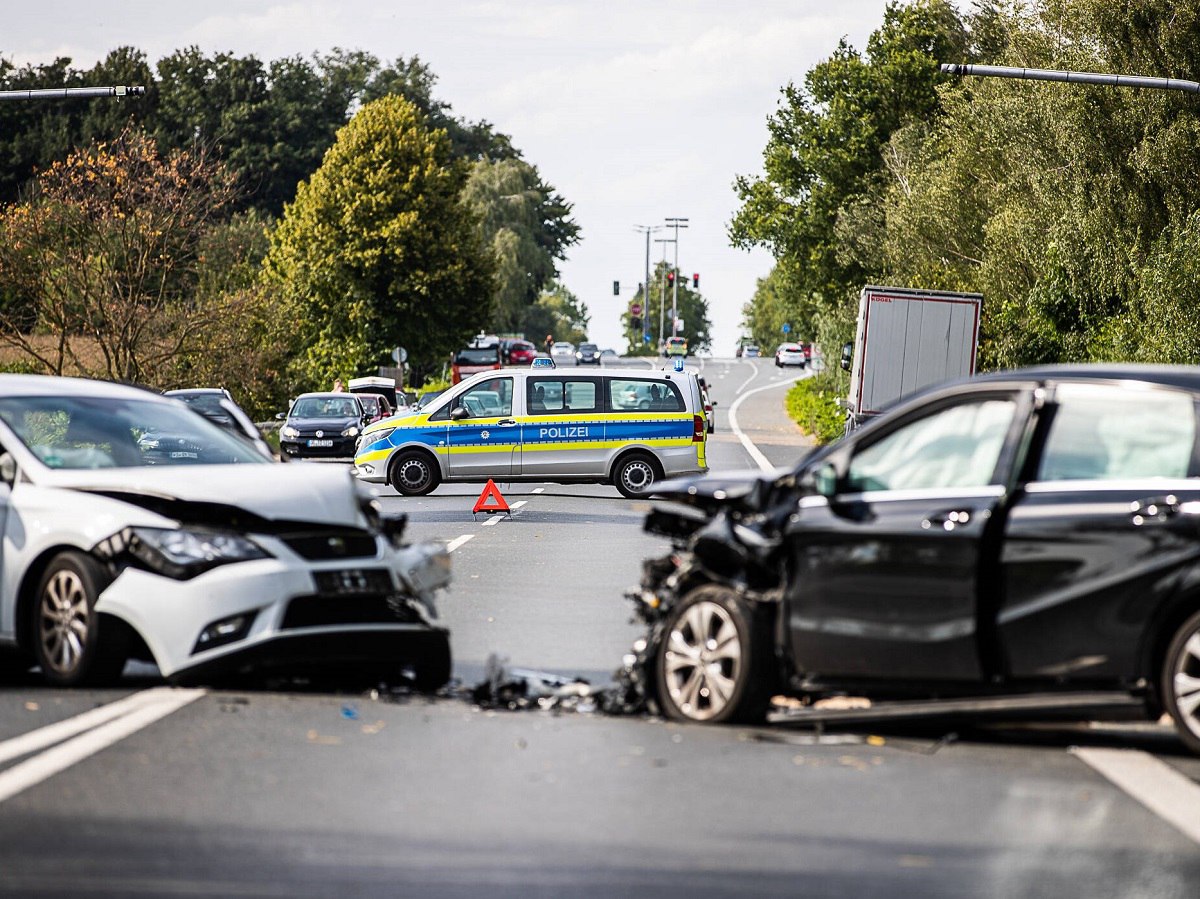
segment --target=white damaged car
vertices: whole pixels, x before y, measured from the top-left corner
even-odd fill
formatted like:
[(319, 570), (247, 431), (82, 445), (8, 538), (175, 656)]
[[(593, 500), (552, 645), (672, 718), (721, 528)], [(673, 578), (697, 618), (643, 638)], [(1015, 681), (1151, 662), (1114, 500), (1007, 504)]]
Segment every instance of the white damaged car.
[[(449, 557), (444, 543), (401, 544), (405, 518), (383, 518), (377, 500), (342, 467), (275, 463), (176, 401), (133, 387), (65, 378), (0, 374), (0, 646), (23, 667), (36, 662), (49, 682), (60, 685), (95, 683), (118, 676), (130, 656), (153, 661), (172, 682), (208, 682), (252, 672), (348, 677), (360, 682), (411, 682), (419, 689), (434, 690), (449, 680), (451, 665), (448, 632), (437, 625), (433, 593), (450, 582)], [(144, 439), (147, 434), (170, 434), (170, 445)]]

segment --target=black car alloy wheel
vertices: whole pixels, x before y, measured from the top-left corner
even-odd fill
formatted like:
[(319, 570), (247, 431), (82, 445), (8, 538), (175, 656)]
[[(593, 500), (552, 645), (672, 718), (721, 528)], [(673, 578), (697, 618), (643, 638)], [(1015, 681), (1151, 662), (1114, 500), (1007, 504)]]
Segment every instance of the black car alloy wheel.
[(746, 721), (760, 719), (765, 713), (772, 683), (768, 660), (770, 654), (764, 638), (764, 630), (751, 609), (727, 588), (710, 585), (693, 590), (669, 614), (661, 643), (655, 656), (655, 672), (658, 700), (664, 714), (671, 719), (704, 722)]
[(1169, 647), (1164, 660), (1161, 689), (1167, 708), (1173, 719), (1181, 739), (1192, 751), (1200, 753), (1200, 611), (1187, 619), (1179, 629)]

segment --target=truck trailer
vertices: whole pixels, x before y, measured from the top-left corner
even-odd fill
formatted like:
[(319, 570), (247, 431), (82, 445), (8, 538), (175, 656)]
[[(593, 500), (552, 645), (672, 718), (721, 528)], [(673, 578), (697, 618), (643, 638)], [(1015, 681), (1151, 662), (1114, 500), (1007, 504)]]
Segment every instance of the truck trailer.
[(930, 385), (975, 374), (982, 295), (868, 285), (861, 291), (855, 342), (843, 348), (842, 366), (851, 372), (850, 395), (844, 404), (847, 410), (846, 433), (886, 407)]

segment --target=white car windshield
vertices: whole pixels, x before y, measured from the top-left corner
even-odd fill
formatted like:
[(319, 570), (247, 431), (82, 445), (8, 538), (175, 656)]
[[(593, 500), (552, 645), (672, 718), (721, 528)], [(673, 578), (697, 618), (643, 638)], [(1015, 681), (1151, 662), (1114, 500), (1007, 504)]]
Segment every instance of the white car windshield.
[(68, 396), (0, 397), (0, 418), (32, 453), (48, 467), (58, 469), (124, 468), (157, 465), (267, 463), (267, 459), (241, 440), (188, 409), (171, 403), (108, 397)]

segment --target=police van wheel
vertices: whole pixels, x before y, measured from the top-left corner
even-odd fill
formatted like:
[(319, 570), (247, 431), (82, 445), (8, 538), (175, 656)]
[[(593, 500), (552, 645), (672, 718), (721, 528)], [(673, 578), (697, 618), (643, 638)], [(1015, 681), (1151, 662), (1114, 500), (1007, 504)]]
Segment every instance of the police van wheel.
[(392, 464), (389, 471), (389, 483), (399, 494), (407, 496), (421, 496), (432, 492), (438, 484), (440, 479), (435, 463), (426, 455), (420, 452), (412, 451), (400, 455)]
[(614, 484), (622, 495), (629, 498), (644, 496), (650, 493), (654, 482), (659, 476), (656, 466), (652, 458), (639, 452), (625, 457), (618, 463), (613, 478)]

